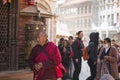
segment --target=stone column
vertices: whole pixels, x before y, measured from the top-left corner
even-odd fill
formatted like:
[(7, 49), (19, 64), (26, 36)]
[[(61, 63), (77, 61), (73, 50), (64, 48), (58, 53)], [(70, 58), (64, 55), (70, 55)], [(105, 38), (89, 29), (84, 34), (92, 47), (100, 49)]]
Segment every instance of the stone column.
[(50, 27), (50, 19), (51, 18), (47, 19), (47, 26), (46, 30), (47, 28), (48, 39), (51, 40), (50, 35), (51, 37), (50, 32), (51, 34)]
[(50, 33), (51, 41), (54, 41), (55, 43), (56, 37), (56, 27), (57, 23), (56, 25), (57, 21), (56, 20), (57, 18), (54, 14), (51, 18), (51, 22)]

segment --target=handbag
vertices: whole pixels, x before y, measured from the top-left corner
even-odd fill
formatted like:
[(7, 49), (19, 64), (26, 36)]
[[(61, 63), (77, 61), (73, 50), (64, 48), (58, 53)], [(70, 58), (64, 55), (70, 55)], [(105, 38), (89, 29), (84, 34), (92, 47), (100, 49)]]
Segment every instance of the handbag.
[(115, 80), (111, 75), (108, 70), (107, 66), (105, 62), (103, 62), (102, 65), (101, 71), (101, 75), (100, 80)]

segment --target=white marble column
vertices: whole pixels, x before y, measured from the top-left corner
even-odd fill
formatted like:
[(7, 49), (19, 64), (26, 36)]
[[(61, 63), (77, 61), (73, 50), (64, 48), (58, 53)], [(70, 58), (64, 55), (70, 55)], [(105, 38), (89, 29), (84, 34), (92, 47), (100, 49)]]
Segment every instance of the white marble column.
[(51, 27), (50, 32), (51, 37), (50, 35), (51, 41), (57, 42), (56, 41), (56, 29), (57, 23), (56, 25), (57, 21), (56, 20), (57, 18), (54, 14), (51, 18), (51, 26), (50, 29)]
[(50, 35), (51, 37), (50, 32), (51, 32), (50, 29), (51, 24), (49, 23), (51, 22), (50, 18), (48, 19), (47, 20), (47, 25), (46, 30), (48, 35), (48, 39), (51, 40)]

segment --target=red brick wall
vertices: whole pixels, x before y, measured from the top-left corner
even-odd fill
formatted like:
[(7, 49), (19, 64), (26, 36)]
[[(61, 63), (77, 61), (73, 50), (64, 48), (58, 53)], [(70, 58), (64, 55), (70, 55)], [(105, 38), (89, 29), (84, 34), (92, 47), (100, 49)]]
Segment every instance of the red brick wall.
[(19, 5), (20, 10), (21, 10), (26, 7), (28, 6), (27, 1), (28, 0), (19, 0), (19, 3), (20, 7)]
[[(19, 15), (19, 19), (18, 28), (18, 39), (19, 51), (19, 55), (24, 54), (25, 54), (25, 24), (30, 23), (31, 23), (32, 19), (32, 17), (30, 16)], [(28, 0), (19, 0), (19, 10), (21, 10), (27, 7), (28, 6), (29, 6), (26, 1)]]

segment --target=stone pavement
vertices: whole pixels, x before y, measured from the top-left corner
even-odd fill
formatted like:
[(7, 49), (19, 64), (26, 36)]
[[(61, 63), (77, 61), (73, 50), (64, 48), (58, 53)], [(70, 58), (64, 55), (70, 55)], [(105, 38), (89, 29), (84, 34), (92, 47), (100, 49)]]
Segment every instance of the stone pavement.
[[(33, 80), (32, 77), (33, 77), (32, 73), (33, 72), (28, 69), (26, 69), (27, 70), (14, 71), (0, 72), (0, 80)], [(86, 80), (86, 78), (90, 75), (90, 71), (88, 65), (86, 60), (85, 62), (82, 58), (82, 67), (81, 72), (79, 76), (79, 80)], [(74, 69), (74, 68), (73, 67), (73, 69)]]
[[(27, 70), (14, 71), (0, 72), (0, 80), (32, 80), (32, 76), (33, 76), (31, 71), (29, 69)], [(80, 80), (86, 80), (86, 78), (90, 75), (89, 68), (86, 61), (82, 60), (82, 67), (80, 77), (79, 75)]]
[[(16, 71), (12, 71), (0, 72), (0, 80), (32, 80), (32, 76), (33, 76), (31, 71), (28, 69), (24, 70)], [(79, 75), (80, 80), (86, 80), (86, 78), (90, 75), (89, 70), (89, 68), (86, 61), (83, 60), (82, 63), (82, 68), (80, 76)]]
[[(28, 69), (27, 70), (14, 71), (0, 72), (0, 80), (33, 80), (32, 77), (33, 76), (32, 73), (33, 72)], [(84, 61), (82, 58), (82, 65), (81, 74), (79, 76), (79, 80), (86, 80), (86, 78), (90, 75), (89, 68), (87, 62), (88, 61)]]
[(29, 70), (21, 70), (19, 71), (12, 71), (0, 72), (0, 80), (33, 80), (32, 77), (33, 76), (31, 71)]

